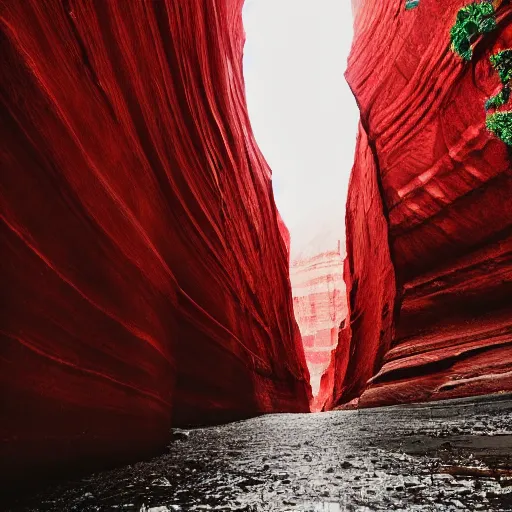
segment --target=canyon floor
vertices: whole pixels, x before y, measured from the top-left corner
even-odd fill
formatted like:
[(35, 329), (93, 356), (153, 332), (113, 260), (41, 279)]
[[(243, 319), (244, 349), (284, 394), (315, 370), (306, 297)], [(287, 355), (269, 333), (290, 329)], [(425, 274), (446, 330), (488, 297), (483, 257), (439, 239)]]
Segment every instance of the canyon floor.
[(252, 511), (371, 511), (375, 510), (432, 511), (478, 510), (487, 511), (512, 511), (512, 394), (375, 409), (297, 415), (287, 414), (270, 415), (221, 426), (184, 431), (176, 430), (169, 452), (151, 460), (50, 487), (36, 495), (19, 500), (6, 510), (27, 511), (116, 511), (159, 512), (197, 510)]

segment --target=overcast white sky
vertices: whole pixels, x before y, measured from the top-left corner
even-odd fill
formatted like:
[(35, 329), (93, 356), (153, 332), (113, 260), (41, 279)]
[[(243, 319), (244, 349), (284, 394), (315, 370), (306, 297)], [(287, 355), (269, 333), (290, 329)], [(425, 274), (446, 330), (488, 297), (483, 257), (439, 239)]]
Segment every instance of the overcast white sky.
[(244, 54), (244, 72), (250, 119), (258, 143), (273, 172), (273, 186), (277, 206), (291, 233), (293, 258), (316, 236), (319, 251), (327, 244), (333, 247), (339, 237), (344, 238), (344, 212), (349, 175), (352, 167), (359, 113), (354, 99), (343, 76), (352, 38), (351, 0), (245, 0), (243, 15), (246, 38)]

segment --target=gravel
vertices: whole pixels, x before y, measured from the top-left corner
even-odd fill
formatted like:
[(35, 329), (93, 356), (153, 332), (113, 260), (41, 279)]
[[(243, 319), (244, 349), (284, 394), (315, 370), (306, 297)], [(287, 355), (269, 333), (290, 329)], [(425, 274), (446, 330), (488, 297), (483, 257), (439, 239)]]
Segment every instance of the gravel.
[[(506, 476), (512, 469), (512, 395), (496, 395), (488, 397), (373, 409), (309, 414), (283, 414), (269, 415), (216, 427), (176, 431), (167, 453), (153, 459), (73, 481), (56, 484), (35, 495), (19, 497), (7, 510), (60, 512), (117, 511), (154, 512), (217, 510), (226, 511), (317, 511), (328, 512), (351, 511), (512, 511), (512, 479)], [(473, 467), (482, 473), (500, 470), (499, 474), (475, 477), (467, 476)]]

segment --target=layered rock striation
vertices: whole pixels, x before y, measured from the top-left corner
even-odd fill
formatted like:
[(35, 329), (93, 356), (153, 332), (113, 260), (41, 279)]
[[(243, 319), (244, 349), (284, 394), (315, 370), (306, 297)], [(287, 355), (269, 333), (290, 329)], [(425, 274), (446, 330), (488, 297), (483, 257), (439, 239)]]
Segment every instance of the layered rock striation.
[[(348, 265), (346, 269), (350, 318), (347, 351), (339, 351), (334, 358), (336, 392), (331, 407), (360, 396), (359, 405), (368, 406), (453, 397), (512, 390), (512, 168), (510, 150), (504, 142), (486, 130), (485, 102), (503, 88), (489, 57), (512, 46), (512, 7), (508, 1), (493, 1), (495, 25), (487, 23), (471, 40), (473, 51), (469, 61), (463, 59), (451, 48), (450, 31), (461, 8), (470, 2), (423, 0), (413, 9), (407, 11), (402, 1), (356, 0), (355, 5), (355, 38), (346, 76), (360, 106), (362, 125), (350, 191), (347, 215)], [(389, 256), (376, 242), (389, 238)], [(362, 271), (356, 268), (362, 257), (370, 266)], [(360, 279), (361, 271), (367, 274), (366, 282)], [(362, 172), (369, 176), (357, 183)]]
[(300, 329), (307, 364), (310, 372), (312, 389), (314, 394), (318, 391), (321, 376), (329, 364), (332, 350), (337, 346), (340, 322), (345, 319), (347, 313), (345, 284), (343, 280), (343, 259), (340, 240), (336, 249), (305, 257), (299, 257), (292, 262), (290, 270), (295, 317)]
[(299, 331), (294, 320), (286, 250), (271, 190), (270, 171), (256, 145), (248, 120), (242, 74), (243, 29), (241, 19), (242, 0), (190, 1), (28, 0), (0, 3), (2, 77), (0, 81), (2, 241), (1, 275), (2, 286), (0, 370), (1, 430), (0, 471), (4, 482), (24, 474), (77, 467), (84, 469), (147, 455), (167, 443), (171, 424), (208, 423), (276, 411), (307, 411), (310, 391)]

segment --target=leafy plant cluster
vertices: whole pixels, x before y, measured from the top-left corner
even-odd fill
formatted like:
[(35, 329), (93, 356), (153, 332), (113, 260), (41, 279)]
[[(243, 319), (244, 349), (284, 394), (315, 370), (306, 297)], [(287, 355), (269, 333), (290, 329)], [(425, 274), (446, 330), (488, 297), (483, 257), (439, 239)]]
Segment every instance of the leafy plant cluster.
[[(503, 86), (501, 91), (496, 95), (490, 98), (485, 105), (486, 110), (495, 109), (500, 107), (508, 102), (511, 96), (512, 74), (512, 49), (506, 49), (495, 54), (490, 57), (491, 64), (498, 73)], [(486, 126), (488, 130), (508, 145), (512, 147), (512, 111), (502, 111), (488, 114), (486, 118)]]
[(508, 49), (499, 52), (491, 56), (490, 59), (491, 64), (498, 73), (503, 86), (501, 91), (496, 95), (487, 100), (485, 107), (486, 110), (497, 108), (507, 103), (511, 95), (512, 75), (512, 49)]
[(496, 112), (487, 116), (486, 121), (486, 126), (489, 131), (499, 138), (506, 144), (509, 146), (512, 146), (512, 112)]
[(406, 10), (410, 10), (413, 9), (419, 5), (419, 0), (406, 0), (405, 7)]
[(465, 60), (471, 60), (473, 53), (471, 45), (473, 39), (478, 35), (490, 32), (496, 28), (495, 10), (493, 4), (488, 0), (484, 0), (479, 2), (474, 2), (463, 7), (458, 11), (456, 21), (450, 32), (452, 50), (459, 55)]
[[(481, 0), (464, 6), (458, 11), (456, 21), (450, 31), (451, 49), (466, 61), (470, 61), (473, 55), (472, 43), (477, 35), (488, 33), (497, 27), (495, 10), (491, 0)], [(486, 111), (495, 110), (508, 103), (512, 95), (512, 49), (506, 49), (495, 54), (490, 57), (491, 66), (498, 72), (503, 87), (500, 92), (487, 100), (485, 104)], [(488, 130), (508, 145), (512, 147), (512, 111), (496, 111), (486, 115), (486, 126)]]
[(507, 49), (499, 52), (493, 55), (491, 55), (490, 60), (492, 67), (498, 72), (500, 79), (503, 84), (506, 84), (512, 81), (512, 49)]

